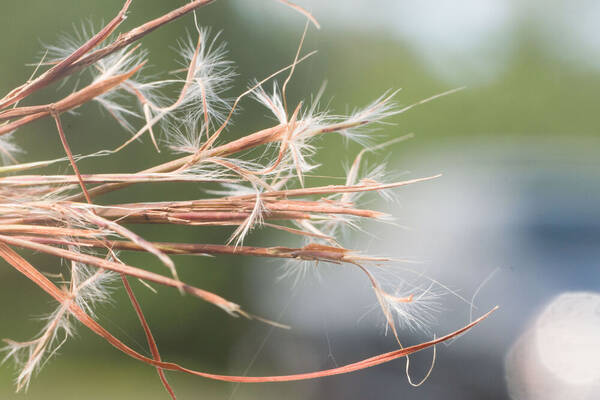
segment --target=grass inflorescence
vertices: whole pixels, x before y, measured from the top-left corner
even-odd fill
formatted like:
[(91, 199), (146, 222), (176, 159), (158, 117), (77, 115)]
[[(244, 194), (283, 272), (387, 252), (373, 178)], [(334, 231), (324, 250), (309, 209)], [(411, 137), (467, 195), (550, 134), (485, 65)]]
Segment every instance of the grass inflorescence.
[[(117, 349), (142, 362), (154, 366), (170, 397), (176, 397), (163, 371), (171, 370), (229, 382), (269, 382), (308, 379), (356, 371), (403, 357), (461, 334), (490, 314), (444, 337), (410, 347), (400, 345), (399, 326), (416, 328), (431, 321), (438, 307), (439, 288), (379, 278), (391, 259), (366, 255), (357, 250), (343, 247), (338, 234), (345, 228), (356, 228), (363, 219), (389, 221), (387, 213), (360, 207), (359, 195), (375, 191), (387, 197), (396, 188), (436, 178), (432, 176), (400, 181), (387, 181), (383, 165), (377, 165), (361, 177), (365, 152), (379, 151), (402, 138), (364, 148), (355, 158), (342, 185), (307, 186), (304, 176), (318, 167), (312, 160), (319, 150), (314, 139), (324, 135), (339, 134), (363, 144), (371, 127), (413, 107), (399, 108), (394, 102), (395, 92), (390, 92), (349, 115), (336, 115), (321, 108), (322, 89), (310, 102), (289, 103), (286, 88), (298, 64), (315, 53), (303, 53), (301, 44), (291, 64), (250, 83), (247, 90), (235, 98), (226, 98), (236, 74), (220, 36), (195, 24), (194, 35), (180, 41), (181, 69), (163, 79), (144, 75), (149, 55), (137, 43), (146, 34), (208, 4), (211, 0), (196, 0), (133, 29), (116, 34), (125, 19), (132, 0), (127, 0), (116, 16), (96, 33), (88, 26), (73, 39), (62, 39), (62, 46), (50, 46), (35, 71), (46, 69), (0, 99), (0, 257), (58, 302), (58, 308), (49, 315), (43, 328), (30, 342), (5, 341), (5, 360), (12, 359), (19, 367), (17, 390), (26, 389), (34, 373), (72, 336), (78, 321)], [(188, 284), (180, 279), (172, 255), (228, 255), (265, 257), (286, 260), (289, 274), (301, 278), (305, 264), (334, 263), (360, 269), (369, 281), (387, 326), (398, 342), (399, 349), (334, 369), (293, 375), (258, 376), (228, 376), (192, 370), (175, 363), (163, 361), (141, 307), (127, 278), (169, 287), (209, 303), (232, 315), (286, 327), (255, 315), (223, 296)], [(85, 156), (72, 154), (60, 116), (90, 102), (96, 102), (131, 135), (120, 147)], [(146, 334), (151, 357), (144, 356), (122, 342), (97, 321), (94, 310), (97, 303), (111, 301), (113, 289), (122, 284)], [(92, 173), (78, 169), (78, 161), (89, 156), (108, 158), (137, 139), (147, 138), (158, 151), (173, 155), (162, 163), (131, 173)], [(210, 183), (205, 197), (173, 201), (166, 192), (162, 201), (109, 204), (95, 202), (100, 196), (141, 183), (151, 184), (161, 182)], [(63, 159), (18, 163), (24, 152), (11, 140), (21, 127), (41, 118), (52, 119), (65, 152)], [(231, 227), (231, 236), (225, 243), (186, 243), (149, 241), (133, 231), (131, 224), (158, 224)], [(269, 111), (275, 123), (232, 141), (222, 139), (242, 99), (258, 101)], [(33, 93), (75, 75), (88, 77), (89, 83), (50, 104), (22, 106)], [(299, 247), (256, 247), (243, 245), (252, 230), (263, 227), (278, 230), (304, 239)], [(23, 249), (52, 255), (65, 262), (68, 272), (58, 277), (44, 274), (15, 249)], [(165, 266), (163, 275), (121, 261), (120, 252), (144, 252), (152, 254)], [(32, 174), (59, 163), (70, 165), (71, 174)], [(283, 4), (301, 13), (318, 28), (315, 18), (297, 5), (282, 0)], [(250, 149), (267, 149), (260, 158), (247, 158)], [(164, 89), (178, 87), (173, 99), (164, 95)]]

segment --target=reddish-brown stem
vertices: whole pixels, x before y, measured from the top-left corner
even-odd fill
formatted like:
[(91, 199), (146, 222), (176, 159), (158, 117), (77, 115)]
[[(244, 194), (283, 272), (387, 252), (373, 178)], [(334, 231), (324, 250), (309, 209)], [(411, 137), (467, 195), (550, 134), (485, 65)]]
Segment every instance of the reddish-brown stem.
[(10, 133), (19, 127), (44, 117), (74, 109), (91, 100), (113, 89), (128, 79), (140, 69), (145, 63), (141, 63), (130, 71), (95, 82), (80, 90), (71, 94), (60, 100), (54, 103), (44, 105), (29, 107), (20, 107), (5, 111), (0, 113), (0, 120), (21, 117), (17, 120), (4, 125), (0, 126), (0, 135)]
[(180, 289), (187, 293), (202, 299), (219, 307), (229, 312), (234, 313), (238, 311), (239, 307), (235, 304), (211, 292), (206, 291), (196, 287), (185, 284), (177, 280), (124, 264), (111, 261), (89, 255), (75, 252), (22, 239), (10, 236), (0, 235), (0, 242), (15, 246), (45, 253), (66, 259), (128, 275), (144, 280)]
[(79, 169), (75, 161), (73, 156), (65, 134), (61, 124), (59, 114), (54, 111), (53, 115), (57, 128), (61, 142), (69, 160), (72, 167), (78, 179), (81, 188), (86, 200), (89, 204), (93, 204), (91, 198), (87, 190), (84, 182), (79, 171)]
[(210, 373), (189, 369), (174, 363), (159, 361), (142, 355), (120, 341), (86, 313), (64, 293), (29, 263), (10, 248), (4, 244), (0, 243), (0, 256), (62, 304), (67, 305), (70, 311), (78, 320), (95, 333), (102, 337), (114, 347), (133, 358), (156, 367), (168, 370), (178, 371), (214, 380), (245, 383), (274, 382), (284, 382), (304, 380), (349, 373), (378, 365), (398, 359), (454, 338), (469, 330), (491, 315), (498, 308), (496, 307), (466, 326), (440, 338), (427, 342), (382, 354), (354, 363), (331, 369), (291, 375), (269, 376), (235, 376)]
[(101, 59), (121, 49), (166, 24), (185, 15), (190, 12), (198, 8), (211, 3), (216, 0), (195, 0), (189, 2), (183, 6), (120, 35), (114, 42), (85, 56), (72, 65), (70, 69), (74, 70), (88, 66)]
[[(138, 301), (127, 279), (126, 275), (120, 274), (122, 281), (131, 303), (137, 315), (141, 325), (145, 333), (148, 344), (154, 360), (161, 362), (161, 357), (158, 348), (149, 326)], [(162, 384), (173, 400), (177, 399), (174, 392), (168, 381), (162, 368), (158, 367), (156, 369)]]
[(88, 66), (127, 46), (160, 27), (202, 6), (212, 3), (215, 0), (194, 0), (170, 12), (120, 35), (113, 43), (90, 53), (89, 52), (109, 36), (124, 19), (124, 15), (132, 0), (127, 0), (122, 10), (108, 25), (85, 44), (68, 57), (33, 81), (16, 88), (0, 100), (0, 110), (5, 108), (21, 100), (40, 88), (47, 86), (53, 82), (69, 75), (80, 69)]
[[(270, 143), (279, 140), (281, 133), (285, 131), (285, 125), (277, 125), (277, 126), (265, 129), (220, 146), (207, 150), (202, 158), (224, 156), (232, 154), (264, 144)], [(189, 155), (140, 171), (140, 173), (157, 173), (174, 171), (182, 167), (192, 161), (197, 156), (193, 155)], [(124, 183), (111, 183), (98, 186), (89, 190), (90, 196), (94, 197), (132, 185), (125, 181)], [(66, 199), (73, 201), (79, 201), (83, 200), (82, 196), (78, 195), (73, 195)]]
[(3, 109), (21, 100), (37, 90), (48, 85), (55, 80), (67, 74), (69, 69), (75, 62), (103, 41), (118, 27), (125, 18), (125, 14), (130, 5), (132, 0), (126, 0), (124, 5), (116, 17), (112, 20), (99, 32), (69, 56), (50, 69), (33, 81), (18, 88), (7, 95), (4, 99), (0, 100), (0, 109)]
[[(272, 247), (237, 246), (229, 245), (190, 243), (158, 242), (151, 242), (153, 246), (167, 254), (208, 255), (236, 255), (275, 258), (283, 258), (322, 261), (352, 262), (356, 255), (350, 250), (328, 246), (310, 244), (301, 248), (294, 248), (278, 246)], [(79, 238), (75, 240), (71, 240), (53, 237), (25, 236), (10, 236), (16, 239), (42, 244), (55, 245), (71, 245), (76, 244), (83, 247), (108, 248), (115, 250), (134, 251), (145, 251), (141, 245), (127, 241), (91, 239)], [(372, 259), (378, 261), (385, 261), (386, 259), (373, 257)]]

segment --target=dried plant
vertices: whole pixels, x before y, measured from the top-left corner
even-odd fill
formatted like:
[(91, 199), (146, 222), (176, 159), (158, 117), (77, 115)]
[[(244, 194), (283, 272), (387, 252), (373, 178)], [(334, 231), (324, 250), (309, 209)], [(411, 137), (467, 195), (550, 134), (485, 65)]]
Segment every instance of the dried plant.
[[(364, 129), (412, 107), (398, 108), (393, 102), (394, 93), (387, 93), (363, 109), (342, 117), (319, 109), (321, 91), (310, 104), (289, 104), (285, 90), (298, 64), (314, 53), (301, 54), (302, 44), (291, 64), (256, 82), (234, 100), (223, 97), (235, 76), (224, 45), (207, 30), (196, 27), (197, 36), (180, 42), (184, 77), (161, 80), (145, 79), (143, 67), (148, 55), (134, 43), (150, 32), (213, 1), (196, 0), (118, 36), (113, 35), (124, 20), (132, 0), (127, 0), (117, 16), (95, 34), (80, 33), (76, 39), (63, 40), (62, 46), (51, 46), (37, 68), (49, 68), (0, 98), (0, 151), (4, 165), (0, 167), (0, 257), (57, 301), (59, 307), (48, 316), (46, 324), (35, 339), (25, 342), (6, 341), (6, 357), (20, 366), (16, 390), (26, 389), (33, 374), (72, 336), (77, 321), (126, 354), (154, 367), (170, 396), (175, 397), (163, 371), (172, 370), (228, 382), (270, 382), (309, 379), (359, 370), (403, 357), (460, 335), (488, 316), (489, 312), (461, 329), (437, 339), (411, 347), (402, 347), (399, 338), (399, 326), (419, 327), (429, 320), (438, 300), (432, 287), (406, 286), (405, 282), (380, 278), (391, 259), (367, 256), (342, 246), (336, 236), (343, 227), (356, 227), (361, 219), (388, 220), (386, 213), (358, 207), (358, 196), (368, 191), (387, 195), (391, 189), (432, 179), (436, 176), (388, 183), (380, 165), (364, 177), (359, 176), (365, 152), (378, 150), (403, 138), (361, 150), (348, 172), (346, 181), (343, 185), (305, 186), (304, 175), (317, 167), (310, 162), (317, 149), (313, 139), (323, 135), (337, 133), (360, 142), (368, 134)], [(152, 333), (127, 278), (171, 287), (210, 303), (230, 314), (286, 327), (251, 314), (220, 295), (181, 282), (169, 254), (254, 256), (286, 259), (295, 266), (288, 270), (300, 274), (305, 263), (335, 263), (360, 269), (369, 280), (388, 327), (398, 342), (398, 350), (333, 369), (294, 375), (252, 377), (220, 375), (188, 369), (176, 363), (162, 361)], [(95, 100), (133, 136), (117, 149), (100, 151), (87, 156), (108, 157), (147, 133), (156, 149), (169, 148), (177, 158), (135, 173), (93, 174), (81, 172), (76, 163), (84, 157), (72, 154), (61, 121), (61, 115)], [(94, 314), (95, 304), (111, 300), (111, 291), (120, 279), (145, 331), (152, 358), (137, 353), (100, 325)], [(207, 191), (206, 198), (174, 201), (150, 202), (99, 205), (95, 201), (99, 196), (143, 182), (209, 182), (220, 185), (223, 190)], [(18, 128), (41, 118), (52, 118), (67, 157), (58, 160), (18, 163), (20, 149), (9, 140)], [(230, 240), (223, 244), (150, 242), (129, 229), (130, 223), (233, 227)], [(230, 142), (221, 138), (240, 101), (249, 97), (265, 106), (278, 123)], [(92, 73), (90, 84), (51, 104), (20, 106), (32, 94), (75, 74)], [(301, 247), (244, 247), (244, 238), (256, 227), (267, 227), (302, 237), (307, 242)], [(54, 255), (68, 263), (68, 275), (57, 279), (47, 276), (16, 252), (16, 248)], [(164, 275), (126, 264), (119, 257), (118, 251), (142, 251), (156, 256), (167, 269)], [(74, 175), (26, 175), (27, 171), (67, 162), (71, 165)], [(167, 99), (160, 90), (178, 84), (179, 92), (175, 99)], [(257, 148), (272, 149), (259, 158), (249, 159), (248, 152)], [(280, 2), (301, 13), (318, 26), (311, 14), (284, 0)], [(271, 92), (263, 88), (282, 75), (286, 76), (280, 89), (275, 83)], [(133, 98), (138, 108), (130, 107)]]

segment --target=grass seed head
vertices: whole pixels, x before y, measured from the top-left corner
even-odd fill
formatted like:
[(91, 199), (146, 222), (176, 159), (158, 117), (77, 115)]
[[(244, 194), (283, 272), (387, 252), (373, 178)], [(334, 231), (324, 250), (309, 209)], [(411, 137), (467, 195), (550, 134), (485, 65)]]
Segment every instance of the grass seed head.
[[(322, 106), (324, 84), (310, 102), (288, 103), (286, 87), (301, 62), (315, 53), (301, 54), (306, 29), (292, 63), (251, 84), (250, 88), (233, 100), (228, 97), (236, 72), (220, 36), (196, 25), (195, 34), (178, 43), (182, 68), (173, 74), (149, 76), (144, 68), (151, 55), (139, 48), (138, 40), (158, 28), (213, 1), (194, 0), (133, 29), (116, 35), (132, 0), (127, 0), (117, 15), (99, 31), (85, 23), (72, 37), (62, 36), (58, 45), (48, 46), (31, 79), (0, 98), (0, 257), (58, 302), (58, 307), (49, 315), (41, 332), (30, 342), (5, 341), (5, 361), (11, 358), (18, 367), (17, 390), (26, 389), (32, 376), (73, 335), (76, 322), (81, 323), (123, 353), (156, 368), (162, 383), (173, 399), (175, 395), (163, 372), (167, 369), (228, 382), (266, 382), (310, 379), (355, 371), (403, 357), (461, 334), (489, 315), (439, 339), (329, 370), (295, 375), (257, 377), (225, 376), (190, 369), (162, 360), (147, 320), (126, 277), (134, 277), (146, 284), (162, 285), (198, 298), (231, 314), (282, 327), (286, 326), (249, 313), (232, 300), (180, 281), (171, 255), (229, 255), (274, 258), (286, 263), (283, 275), (299, 282), (326, 263), (360, 270), (371, 285), (382, 315), (399, 343), (400, 329), (429, 329), (441, 308), (442, 285), (418, 283), (397, 273), (392, 280), (380, 274), (392, 260), (367, 255), (342, 246), (344, 229), (362, 231), (361, 222), (367, 219), (388, 221), (388, 214), (365, 208), (361, 196), (372, 191), (389, 198), (392, 190), (438, 177), (393, 181), (380, 160), (369, 169), (362, 158), (404, 138), (372, 146), (372, 132), (391, 117), (436, 97), (400, 109), (392, 100), (397, 92), (388, 92), (364, 108), (349, 115), (337, 115)], [(131, 135), (121, 147), (80, 156), (72, 153), (59, 116), (89, 102), (96, 102)], [(152, 359), (127, 346), (97, 322), (97, 304), (111, 302), (119, 278), (144, 330)], [(367, 146), (358, 155), (340, 184), (315, 185), (305, 177), (317, 169), (318, 138), (333, 132)], [(141, 171), (102, 174), (79, 170), (78, 163), (88, 156), (106, 159), (135, 140), (143, 139), (147, 132), (157, 151), (166, 148), (176, 154)], [(53, 119), (67, 158), (18, 164), (22, 151), (11, 141), (17, 129), (44, 117)], [(174, 201), (166, 191), (163, 201), (97, 204), (98, 196), (141, 183), (154, 184), (159, 182), (210, 183), (201, 197)], [(189, 243), (150, 241), (135, 232), (135, 224), (183, 225), (197, 230), (207, 226), (229, 226), (231, 234), (227, 243)], [(250, 95), (272, 113), (268, 127), (231, 141), (222, 137), (241, 101)], [(71, 94), (48, 104), (24, 106), (32, 93), (75, 76), (78, 84)], [(243, 246), (251, 232), (262, 227), (301, 239), (298, 248), (277, 244), (265, 247)], [(16, 252), (16, 248), (40, 252), (62, 259), (67, 271), (59, 276), (47, 276)], [(116, 251), (152, 253), (168, 270), (168, 276), (127, 264)], [(44, 168), (68, 162), (74, 173), (50, 174)], [(290, 1), (279, 1), (316, 23), (313, 16)], [(177, 86), (177, 95), (171, 98), (165, 94)]]

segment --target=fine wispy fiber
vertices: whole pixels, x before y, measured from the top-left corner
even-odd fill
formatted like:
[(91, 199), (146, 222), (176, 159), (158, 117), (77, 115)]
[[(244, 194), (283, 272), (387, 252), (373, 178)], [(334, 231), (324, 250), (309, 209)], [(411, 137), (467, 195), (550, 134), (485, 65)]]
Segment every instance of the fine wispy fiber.
[[(289, 65), (251, 81), (243, 93), (230, 97), (237, 72), (219, 32), (198, 26), (197, 11), (215, 0), (195, 0), (132, 29), (121, 31), (132, 1), (127, 0), (114, 18), (104, 26), (82, 25), (72, 37), (63, 36), (56, 45), (48, 45), (31, 78), (0, 98), (0, 254), (3, 268), (11, 267), (27, 277), (54, 300), (56, 306), (44, 320), (41, 331), (27, 341), (5, 340), (3, 361), (17, 367), (16, 390), (26, 390), (33, 376), (83, 325), (132, 358), (155, 367), (168, 396), (176, 396), (165, 375), (165, 369), (228, 382), (272, 382), (311, 379), (355, 371), (398, 359), (458, 336), (486, 318), (493, 310), (457, 331), (418, 345), (403, 348), (400, 339), (403, 329), (428, 331), (440, 310), (444, 287), (431, 280), (407, 280), (401, 273), (386, 274), (397, 260), (365, 254), (342, 245), (345, 230), (361, 230), (362, 220), (390, 222), (391, 217), (383, 211), (367, 209), (361, 202), (361, 195), (372, 192), (392, 200), (394, 189), (435, 179), (438, 175), (396, 181), (382, 163), (368, 166), (364, 160), (370, 152), (382, 152), (405, 136), (377, 145), (369, 133), (392, 117), (411, 109), (395, 104), (396, 91), (390, 91), (348, 115), (337, 115), (322, 106), (323, 86), (311, 100), (290, 104), (285, 91), (297, 68), (315, 52), (303, 52), (302, 41)], [(206, 302), (230, 314), (285, 329), (285, 325), (257, 315), (220, 295), (181, 281), (172, 255), (226, 255), (263, 257), (281, 260), (285, 276), (299, 281), (325, 262), (361, 271), (373, 290), (373, 301), (399, 349), (332, 369), (291, 375), (255, 376), (230, 376), (189, 369), (177, 363), (164, 361), (128, 279), (134, 278), (148, 284), (161, 285)], [(72, 153), (60, 116), (93, 101), (101, 107), (98, 117), (114, 118), (123, 128), (126, 138), (119, 147), (81, 156)], [(113, 302), (113, 292), (124, 289), (145, 333), (150, 357), (134, 350), (101, 325), (94, 310), (99, 304)], [(189, 14), (190, 33), (173, 45), (179, 54), (179, 70), (147, 76), (144, 66), (151, 61), (151, 54), (141, 48), (140, 40), (150, 32)], [(350, 164), (343, 184), (310, 185), (307, 176), (318, 169), (318, 137), (336, 134), (365, 146), (351, 160), (338, 160)], [(163, 162), (140, 171), (124, 173), (96, 173), (79, 169), (78, 163), (85, 157), (96, 157), (110, 165), (111, 156), (139, 139), (160, 152)], [(140, 183), (154, 184), (164, 182), (207, 184), (202, 197), (174, 201), (166, 190), (161, 201), (110, 203), (97, 201), (102, 196)], [(39, 119), (47, 119), (54, 127), (66, 155), (61, 159), (42, 161), (28, 160), (26, 151), (14, 143), (21, 127)], [(230, 227), (230, 238), (222, 243), (185, 243), (149, 240), (134, 231), (134, 224), (184, 225), (197, 229), (213, 226)], [(229, 127), (241, 101), (257, 102), (268, 110), (265, 128), (228, 141), (222, 133)], [(25, 105), (33, 93), (70, 78), (79, 82), (72, 93), (49, 104)], [(268, 229), (299, 239), (297, 248), (274, 243), (267, 247), (246, 246), (244, 241), (257, 229)], [(34, 251), (54, 256), (64, 269), (59, 276), (47, 274), (26, 259)], [(162, 274), (126, 263), (127, 252), (146, 252), (160, 261)], [(291, 12), (301, 12), (308, 24), (319, 25), (311, 14), (291, 2), (280, 0)], [(65, 174), (52, 174), (48, 171), (60, 164)]]

